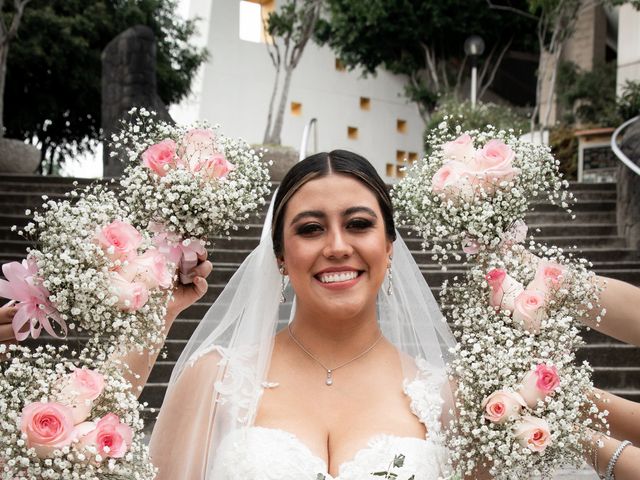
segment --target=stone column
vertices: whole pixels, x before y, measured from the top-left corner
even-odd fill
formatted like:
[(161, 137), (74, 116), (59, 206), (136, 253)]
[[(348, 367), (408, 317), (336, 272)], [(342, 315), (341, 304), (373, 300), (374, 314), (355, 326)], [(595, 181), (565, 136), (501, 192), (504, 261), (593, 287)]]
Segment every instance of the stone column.
[[(617, 193), (618, 202), (617, 205), (617, 219), (619, 235), (626, 237), (630, 247), (638, 250), (640, 247), (640, 176), (635, 173), (622, 163), (618, 170)], [(637, 121), (626, 130), (621, 146), (621, 150), (637, 165), (640, 165), (640, 121)]]
[(118, 156), (111, 157), (109, 143), (111, 136), (119, 127), (119, 121), (126, 116), (128, 111), (134, 106), (156, 111), (161, 119), (171, 121), (167, 109), (157, 94), (156, 71), (156, 45), (154, 33), (149, 27), (140, 25), (128, 29), (113, 39), (104, 50), (102, 56), (102, 112), (104, 177), (118, 177), (123, 171), (125, 165)]

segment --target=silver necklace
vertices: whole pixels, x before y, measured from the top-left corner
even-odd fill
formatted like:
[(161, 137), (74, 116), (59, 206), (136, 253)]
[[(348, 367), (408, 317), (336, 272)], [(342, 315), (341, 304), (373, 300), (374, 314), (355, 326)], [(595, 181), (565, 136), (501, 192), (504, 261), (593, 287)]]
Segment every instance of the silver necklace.
[(315, 356), (305, 348), (292, 332), (290, 325), (287, 325), (288, 331), (291, 338), (298, 347), (318, 364), (326, 371), (326, 375), (325, 384), (330, 387), (333, 383), (333, 372), (338, 369), (343, 367), (359, 359), (371, 351), (379, 342), (383, 336), (381, 331), (378, 338), (366, 349), (355, 357), (333, 368), (328, 368)]

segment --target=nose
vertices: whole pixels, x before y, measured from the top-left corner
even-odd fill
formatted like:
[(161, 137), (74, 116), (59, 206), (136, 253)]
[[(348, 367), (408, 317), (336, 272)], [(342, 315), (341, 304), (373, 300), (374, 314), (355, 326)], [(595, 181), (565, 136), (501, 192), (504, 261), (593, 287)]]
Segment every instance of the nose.
[(353, 252), (353, 248), (351, 244), (343, 231), (339, 229), (331, 229), (326, 237), (326, 244), (322, 253), (328, 258), (342, 258), (349, 257)]

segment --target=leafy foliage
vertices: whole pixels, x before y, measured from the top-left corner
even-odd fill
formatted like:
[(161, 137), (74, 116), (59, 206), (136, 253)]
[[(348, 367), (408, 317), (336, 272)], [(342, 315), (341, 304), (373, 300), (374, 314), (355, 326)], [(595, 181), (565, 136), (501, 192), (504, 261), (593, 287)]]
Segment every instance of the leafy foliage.
[(614, 63), (597, 65), (590, 71), (583, 71), (575, 64), (571, 62), (562, 62), (559, 66), (557, 85), (557, 94), (559, 102), (565, 111), (564, 120), (569, 123), (576, 123), (613, 126), (621, 122), (616, 107), (616, 67)]
[(618, 112), (624, 121), (640, 114), (640, 81), (628, 81), (625, 84), (621, 95), (618, 101)]
[(18, 37), (10, 46), (5, 97), (5, 117), (8, 137), (26, 139), (40, 145), (43, 159), (55, 162), (80, 151), (93, 150), (100, 135), (101, 115), (101, 52), (116, 35), (132, 26), (141, 24), (148, 25), (157, 37), (157, 80), (159, 95), (166, 104), (178, 102), (188, 94), (195, 71), (206, 57), (206, 52), (189, 44), (195, 30), (194, 21), (183, 21), (175, 16), (176, 0), (32, 0), (25, 11)]
[[(530, 50), (536, 47), (533, 38), (535, 23), (530, 19), (507, 12), (490, 9), (485, 0), (452, 0), (448, 1), (402, 0), (327, 0), (328, 14), (318, 27), (317, 36), (319, 42), (328, 44), (349, 68), (362, 68), (365, 74), (374, 74), (380, 66), (393, 73), (409, 75), (411, 84), (407, 91), (408, 97), (422, 105), (426, 111), (432, 110), (438, 95), (454, 91), (459, 87), (462, 73), (469, 62), (465, 60), (464, 41), (471, 33), (481, 35), (487, 46), (484, 59), (488, 59), (492, 50), (496, 59), (501, 48), (513, 40), (513, 47)], [(518, 0), (513, 2), (526, 10), (526, 2)]]
[[(448, 117), (451, 124), (460, 125), (462, 131), (479, 130), (485, 129), (489, 125), (495, 126), (497, 130), (507, 130), (512, 128), (517, 135), (527, 131), (529, 119), (525, 111), (493, 103), (478, 103), (474, 109), (469, 101), (461, 102), (452, 97), (448, 97), (439, 103), (426, 126), (425, 139), (429, 138), (430, 134)], [(425, 147), (429, 152), (431, 147), (427, 144)]]

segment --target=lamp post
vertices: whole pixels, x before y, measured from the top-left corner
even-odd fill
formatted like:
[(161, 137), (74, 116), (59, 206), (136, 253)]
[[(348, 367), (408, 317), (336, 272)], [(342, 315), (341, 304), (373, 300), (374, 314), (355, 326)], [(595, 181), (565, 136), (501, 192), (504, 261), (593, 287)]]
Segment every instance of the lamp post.
[(471, 91), (470, 93), (472, 108), (475, 108), (477, 97), (477, 70), (478, 58), (484, 53), (485, 44), (482, 38), (477, 35), (472, 35), (465, 40), (464, 47), (465, 54), (471, 58)]

